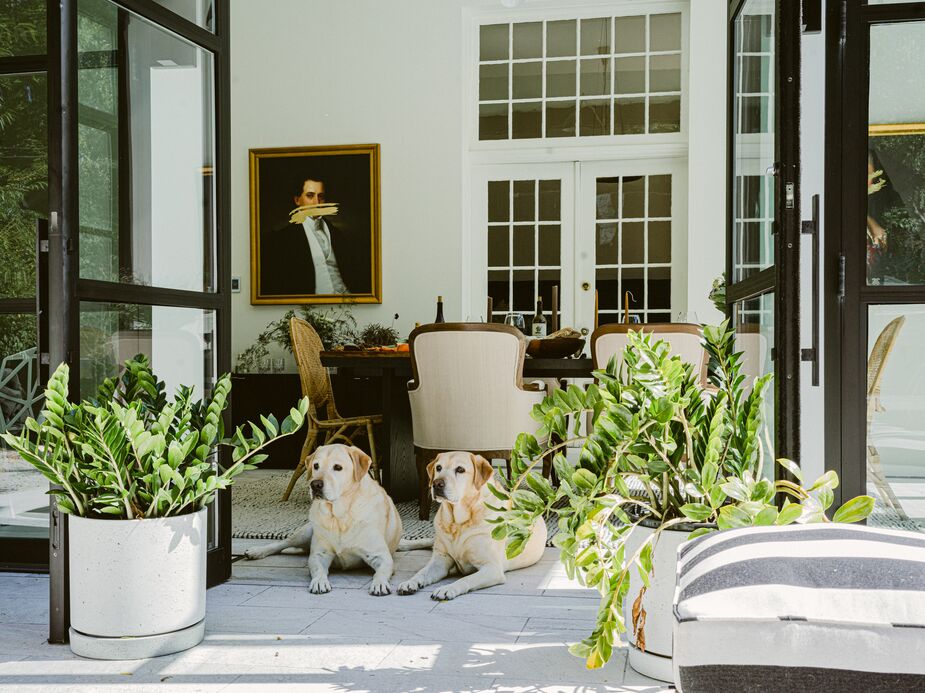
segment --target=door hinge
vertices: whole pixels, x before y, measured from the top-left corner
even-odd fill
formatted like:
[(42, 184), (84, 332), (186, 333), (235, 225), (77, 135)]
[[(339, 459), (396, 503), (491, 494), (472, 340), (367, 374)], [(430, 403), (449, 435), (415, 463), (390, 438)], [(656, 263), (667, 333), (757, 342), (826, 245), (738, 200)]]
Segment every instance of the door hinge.
[(838, 260), (839, 264), (838, 271), (838, 283), (837, 296), (839, 300), (843, 300), (845, 298), (846, 288), (846, 259), (844, 254), (840, 254)]
[(801, 351), (801, 361), (808, 362), (812, 362), (816, 360), (816, 348), (802, 348)]
[(795, 203), (795, 183), (791, 182), (787, 182), (785, 185), (785, 209), (794, 209)]

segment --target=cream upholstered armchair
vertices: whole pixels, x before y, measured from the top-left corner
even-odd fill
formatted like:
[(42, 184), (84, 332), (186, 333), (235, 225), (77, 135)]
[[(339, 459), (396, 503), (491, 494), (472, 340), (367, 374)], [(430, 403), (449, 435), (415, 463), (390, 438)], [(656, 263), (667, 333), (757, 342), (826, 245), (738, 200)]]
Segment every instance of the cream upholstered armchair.
[(672, 354), (679, 356), (684, 362), (693, 364), (699, 371), (701, 382), (705, 384), (707, 380), (708, 355), (701, 343), (700, 326), (686, 323), (646, 324), (610, 324), (599, 327), (593, 333), (591, 339), (591, 351), (595, 369), (602, 369), (606, 367), (611, 357), (615, 355), (620, 359), (629, 340), (627, 333), (631, 331), (643, 331), (653, 335), (653, 339), (667, 341), (670, 345)]
[(536, 431), (539, 425), (530, 416), (533, 406), (543, 400), (543, 383), (523, 383), (522, 375), (526, 340), (517, 329), (506, 325), (473, 323), (444, 323), (423, 326), (413, 331), (409, 339), (414, 379), (409, 384), (413, 434), (419, 483), (420, 518), (429, 518), (430, 497), (426, 466), (440, 452), (459, 450), (480, 454), (489, 459), (504, 459), (508, 461), (518, 433)]

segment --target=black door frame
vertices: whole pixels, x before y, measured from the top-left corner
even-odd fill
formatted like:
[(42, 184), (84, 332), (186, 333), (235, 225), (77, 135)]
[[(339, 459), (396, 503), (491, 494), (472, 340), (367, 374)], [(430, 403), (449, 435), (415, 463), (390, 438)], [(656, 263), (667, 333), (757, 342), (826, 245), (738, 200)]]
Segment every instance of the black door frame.
[[(0, 63), (0, 73), (42, 71), (48, 74), (48, 201), (49, 217), (48, 272), (40, 279), (48, 281), (48, 330), (38, 337), (46, 345), (50, 364), (66, 362), (71, 366), (71, 392), (79, 392), (79, 307), (81, 301), (125, 303), (196, 308), (214, 311), (216, 336), (216, 367), (219, 372), (230, 372), (231, 270), (230, 211), (230, 62), (229, 0), (213, 0), (214, 33), (176, 14), (157, 3), (144, 0), (108, 0), (115, 5), (172, 32), (214, 55), (214, 157), (212, 172), (203, 172), (215, 177), (216, 231), (214, 292), (207, 293), (79, 279), (78, 159), (77, 16), (78, 0), (48, 1), (47, 6), (47, 55), (8, 59)], [(14, 558), (0, 567), (50, 571), (50, 642), (65, 642), (69, 625), (67, 557), (67, 518), (51, 501), (49, 540), (7, 540), (0, 544), (4, 558)], [(229, 579), (231, 572), (231, 489), (219, 492), (216, 520), (218, 524), (217, 545), (207, 553), (209, 587)], [(130, 186), (120, 190), (120, 210), (129, 208)], [(220, 465), (231, 463), (225, 451), (221, 451)], [(124, 48), (124, 31), (119, 32), (120, 49)], [(226, 427), (230, 429), (230, 415), (226, 412)]]
[[(735, 104), (735, 41), (734, 24), (746, 0), (730, 0), (728, 19), (727, 83), (727, 222), (726, 239), (727, 315), (731, 317), (734, 304), (774, 292), (774, 342), (772, 352), (775, 374), (772, 390), (775, 404), (775, 456), (800, 460), (800, 363), (803, 356), (800, 346), (800, 245), (801, 238), (799, 145), (801, 33), (800, 3), (789, 0), (777, 0), (775, 12), (775, 181), (774, 264), (740, 282), (733, 282), (734, 208), (735, 182), (734, 178)], [(775, 476), (782, 470), (775, 464)]]
[(925, 20), (925, 2), (867, 5), (855, 0), (828, 0), (826, 8), (825, 185), (824, 299), (825, 303), (825, 411), (832, 413), (825, 418), (826, 469), (838, 472), (841, 482), (836, 492), (836, 501), (866, 493), (866, 425), (868, 333), (868, 306), (925, 302), (925, 286), (867, 286), (864, 235), (850, 230), (866, 228), (867, 203), (866, 184), (869, 101), (869, 29), (872, 24)]

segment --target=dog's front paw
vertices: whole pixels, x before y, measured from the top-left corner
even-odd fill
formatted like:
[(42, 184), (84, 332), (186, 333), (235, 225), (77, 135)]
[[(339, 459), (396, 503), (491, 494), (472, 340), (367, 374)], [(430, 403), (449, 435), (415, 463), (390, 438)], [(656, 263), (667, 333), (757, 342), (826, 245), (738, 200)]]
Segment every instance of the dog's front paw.
[(264, 549), (255, 547), (255, 548), (248, 549), (244, 552), (244, 556), (246, 560), (257, 560), (262, 559), (267, 557), (272, 554)]
[(397, 589), (397, 593), (400, 595), (408, 595), (416, 593), (421, 587), (417, 581), (413, 579), (400, 583)]
[(432, 593), (431, 598), (436, 601), (446, 601), (454, 599), (462, 594), (463, 592), (451, 585), (445, 587), (439, 588)]
[(375, 596), (384, 596), (391, 593), (391, 586), (388, 581), (378, 582), (374, 581), (369, 588), (369, 594)]
[(310, 592), (314, 594), (322, 594), (330, 592), (332, 588), (327, 576), (319, 576), (312, 579), (309, 586)]

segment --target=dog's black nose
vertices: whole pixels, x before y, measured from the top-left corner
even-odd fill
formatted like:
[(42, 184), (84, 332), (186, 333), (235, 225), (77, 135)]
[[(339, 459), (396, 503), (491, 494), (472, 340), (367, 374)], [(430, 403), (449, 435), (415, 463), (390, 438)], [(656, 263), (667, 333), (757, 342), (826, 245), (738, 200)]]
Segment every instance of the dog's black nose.
[(317, 495), (321, 493), (323, 489), (323, 480), (312, 480), (310, 484), (313, 493)]
[(445, 488), (445, 480), (441, 479), (438, 479), (433, 482), (433, 490), (436, 495), (443, 495)]

